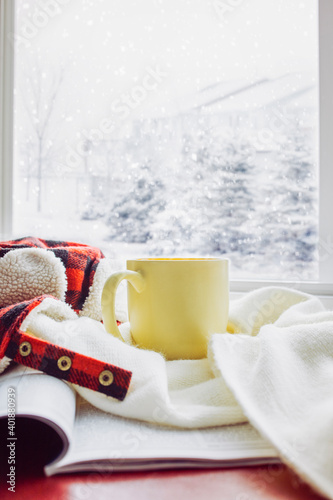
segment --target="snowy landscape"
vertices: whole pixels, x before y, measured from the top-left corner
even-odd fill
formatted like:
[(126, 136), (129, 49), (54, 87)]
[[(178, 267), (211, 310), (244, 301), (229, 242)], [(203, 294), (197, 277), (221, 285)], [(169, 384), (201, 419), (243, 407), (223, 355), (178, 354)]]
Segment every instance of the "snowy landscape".
[[(108, 113), (100, 116), (115, 116), (111, 133), (101, 132), (101, 121), (87, 117), (84, 134), (70, 134), (67, 106), (68, 85), (63, 92), (63, 77), (61, 72), (51, 76), (36, 63), (23, 95), (17, 99), (17, 114), (20, 118), (16, 131), (16, 164), (15, 229), (17, 236), (32, 235), (55, 239), (68, 239), (98, 246), (108, 255), (117, 258), (152, 256), (218, 256), (230, 258), (232, 277), (301, 280), (317, 279), (318, 250), (317, 97), (316, 71), (286, 71), (279, 74), (247, 78), (213, 79), (190, 91), (173, 95), (171, 100), (174, 104), (165, 110), (158, 101), (150, 105), (157, 94), (143, 84), (149, 76), (150, 86), (161, 84), (164, 97), (172, 92), (164, 88), (163, 71), (156, 66), (149, 66), (136, 86), (128, 87), (129, 105), (122, 104), (122, 118), (118, 100), (118, 115)], [(24, 114), (27, 109), (35, 119), (29, 124)], [(53, 100), (63, 114), (52, 112)]]

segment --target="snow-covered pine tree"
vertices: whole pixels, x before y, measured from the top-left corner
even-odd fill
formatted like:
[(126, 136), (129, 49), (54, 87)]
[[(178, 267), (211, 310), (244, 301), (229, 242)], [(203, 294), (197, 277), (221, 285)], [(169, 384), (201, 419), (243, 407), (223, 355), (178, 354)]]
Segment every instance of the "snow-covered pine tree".
[(152, 165), (148, 162), (137, 168), (130, 184), (130, 189), (124, 193), (122, 198), (110, 208), (109, 212), (106, 216), (105, 221), (110, 230), (108, 239), (116, 241), (120, 241), (128, 243), (146, 243), (152, 238), (151, 227), (157, 214), (165, 209), (165, 202), (163, 194), (165, 188), (163, 183), (156, 174)]

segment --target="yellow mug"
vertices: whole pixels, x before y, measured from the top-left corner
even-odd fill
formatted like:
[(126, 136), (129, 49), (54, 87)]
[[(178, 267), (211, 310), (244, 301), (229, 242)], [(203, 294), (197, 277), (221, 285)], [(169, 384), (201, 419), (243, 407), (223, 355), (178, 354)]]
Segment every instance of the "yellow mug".
[(206, 357), (209, 338), (214, 333), (225, 333), (228, 319), (229, 297), (228, 260), (215, 258), (181, 258), (177, 259), (161, 258), (127, 260), (127, 270), (113, 274), (107, 280), (102, 291), (102, 314), (105, 327), (108, 332), (121, 339), (115, 316), (115, 296), (118, 285), (125, 278), (128, 282), (128, 308), (131, 334), (138, 347), (161, 352), (168, 360), (181, 359), (198, 359)]

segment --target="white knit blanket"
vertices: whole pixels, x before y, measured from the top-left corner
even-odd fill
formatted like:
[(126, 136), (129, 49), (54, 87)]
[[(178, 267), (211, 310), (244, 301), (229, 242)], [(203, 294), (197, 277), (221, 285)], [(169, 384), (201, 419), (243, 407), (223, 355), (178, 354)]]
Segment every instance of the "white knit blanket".
[[(297, 291), (283, 288), (267, 287), (249, 293), (240, 299), (230, 302), (229, 330), (234, 334), (215, 334), (210, 341), (208, 359), (196, 360), (167, 361), (158, 353), (139, 349), (132, 345), (129, 324), (125, 322), (121, 327), (127, 344), (108, 334), (100, 322), (88, 316), (78, 317), (68, 305), (56, 299), (48, 298), (33, 310), (23, 322), (22, 328), (44, 339), (82, 353), (131, 370), (133, 375), (128, 395), (122, 402), (82, 387), (75, 387), (78, 393), (98, 408), (119, 415), (157, 423), (191, 428), (239, 423), (249, 421), (274, 445), (282, 459), (318, 491), (333, 500), (333, 312), (325, 310), (319, 299)], [(96, 306), (94, 316), (98, 317), (100, 309), (99, 302), (103, 279), (99, 279), (99, 285), (95, 283), (94, 297), (90, 299), (90, 309)], [(119, 306), (123, 319), (125, 306), (122, 302)], [(3, 285), (0, 268), (0, 291)]]

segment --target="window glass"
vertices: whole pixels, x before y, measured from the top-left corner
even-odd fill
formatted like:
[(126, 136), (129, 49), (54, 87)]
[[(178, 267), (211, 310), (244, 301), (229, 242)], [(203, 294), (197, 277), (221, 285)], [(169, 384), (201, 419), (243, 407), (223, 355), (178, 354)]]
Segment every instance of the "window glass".
[(318, 238), (317, 109), (317, 2), (311, 0), (290, 2), (286, 0), (86, 0), (17, 0), (16, 30), (12, 35), (16, 55), (15, 80), (15, 160), (14, 231), (17, 236), (26, 235), (82, 241), (101, 247), (108, 255), (126, 257), (154, 255), (177, 256), (193, 255), (230, 257), (232, 278), (318, 279), (317, 242)]

